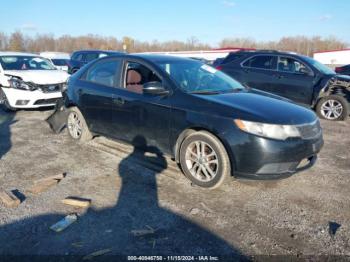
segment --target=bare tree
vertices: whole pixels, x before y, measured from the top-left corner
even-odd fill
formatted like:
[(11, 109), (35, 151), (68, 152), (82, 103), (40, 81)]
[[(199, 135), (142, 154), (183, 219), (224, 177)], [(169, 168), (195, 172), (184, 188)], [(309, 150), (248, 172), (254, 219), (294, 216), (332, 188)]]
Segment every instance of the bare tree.
[(9, 40), (8, 49), (12, 51), (26, 51), (25, 48), (24, 36), (23, 35), (20, 31), (15, 31), (17, 32), (12, 33)]
[(8, 46), (8, 38), (6, 34), (1, 32), (0, 33), (0, 50), (6, 50)]
[[(73, 52), (74, 50), (85, 49), (124, 50), (123, 49), (124, 44), (128, 52), (172, 51), (201, 50), (206, 50), (214, 48), (207, 44), (200, 42), (194, 35), (185, 41), (171, 40), (173, 41), (160, 42), (156, 40), (150, 41), (140, 41), (127, 36), (124, 37), (119, 40), (114, 37), (104, 37), (97, 35), (90, 34), (81, 36), (76, 36), (64, 35), (57, 38), (50, 34), (41, 34), (31, 37), (23, 35), (21, 32), (17, 31), (9, 35), (0, 32), (0, 50), (26, 51), (33, 52), (52, 51)], [(257, 41), (251, 38), (225, 38), (220, 42), (219, 47), (234, 47), (283, 50), (293, 51), (299, 53), (311, 56), (315, 52), (322, 50), (342, 49), (349, 46), (349, 44), (332, 36), (325, 38), (318, 36), (311, 37), (301, 36), (294, 36), (292, 37), (284, 37), (277, 41)]]

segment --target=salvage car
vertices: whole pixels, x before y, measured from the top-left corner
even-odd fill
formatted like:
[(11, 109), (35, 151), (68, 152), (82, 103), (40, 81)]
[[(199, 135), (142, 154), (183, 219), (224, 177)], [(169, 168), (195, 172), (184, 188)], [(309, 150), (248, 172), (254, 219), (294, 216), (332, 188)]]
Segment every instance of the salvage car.
[(280, 97), (253, 89), (246, 88), (224, 73), (199, 61), (185, 58), (155, 55), (125, 55), (102, 58), (88, 65), (71, 77), (61, 103), (57, 108), (56, 114), (65, 115), (67, 129), (71, 138), (76, 141), (88, 141), (95, 135), (101, 135), (114, 139), (131, 143), (139, 137), (143, 137), (147, 145), (173, 157), (175, 161), (179, 163), (184, 174), (196, 185), (207, 188), (217, 188), (226, 178), (231, 176), (255, 179), (273, 179), (284, 178), (311, 167), (315, 162), (323, 144), (323, 136), (319, 121), (314, 112), (308, 109), (291, 103)]
[(336, 121), (337, 120), (345, 120), (349, 114), (350, 92), (350, 77), (337, 74), (331, 69), (312, 58), (294, 53), (270, 50), (258, 50), (256, 51), (240, 51), (229, 54), (216, 68), (233, 77), (244, 85), (247, 86), (276, 94), (287, 98), (299, 104), (315, 109), (320, 118)]
[(0, 104), (3, 104), (7, 110), (11, 110), (52, 106), (54, 106), (59, 98), (62, 97), (61, 91), (66, 83), (69, 76), (66, 72), (56, 69), (50, 61), (42, 57), (35, 54), (12, 52), (0, 52)]
[(113, 51), (95, 50), (80, 50), (72, 53), (71, 58), (68, 63), (68, 72), (69, 74), (73, 74), (79, 70), (82, 67), (92, 61), (106, 56), (114, 55), (123, 54), (122, 52)]

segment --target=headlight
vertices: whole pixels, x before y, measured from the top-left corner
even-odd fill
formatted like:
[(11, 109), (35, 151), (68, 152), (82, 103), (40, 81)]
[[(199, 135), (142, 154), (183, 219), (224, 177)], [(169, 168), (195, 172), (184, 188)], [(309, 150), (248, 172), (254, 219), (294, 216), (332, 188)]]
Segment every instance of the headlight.
[(286, 140), (287, 138), (294, 137), (301, 137), (301, 135), (297, 127), (292, 125), (280, 125), (268, 124), (256, 122), (247, 121), (236, 119), (234, 121), (238, 128), (245, 132), (260, 136), (281, 140)]
[(34, 90), (35, 88), (29, 84), (17, 78), (11, 78), (9, 81), (10, 87), (17, 89), (26, 90)]

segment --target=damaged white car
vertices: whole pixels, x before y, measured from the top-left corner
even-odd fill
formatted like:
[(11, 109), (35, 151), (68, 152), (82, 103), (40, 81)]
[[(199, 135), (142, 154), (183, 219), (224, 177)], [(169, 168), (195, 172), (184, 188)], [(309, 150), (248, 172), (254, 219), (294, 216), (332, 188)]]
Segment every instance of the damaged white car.
[(3, 104), (7, 110), (12, 110), (28, 108), (36, 108), (56, 105), (57, 100), (62, 97), (62, 92), (65, 88), (67, 80), (69, 76), (66, 72), (56, 69), (54, 65), (47, 59), (34, 54), (11, 52), (0, 52), (0, 104)]

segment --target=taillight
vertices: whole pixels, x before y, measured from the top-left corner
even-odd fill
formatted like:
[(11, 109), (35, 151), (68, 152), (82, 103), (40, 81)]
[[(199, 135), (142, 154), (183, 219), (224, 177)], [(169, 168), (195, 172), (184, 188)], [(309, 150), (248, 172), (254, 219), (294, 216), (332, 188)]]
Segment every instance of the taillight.
[(224, 68), (221, 66), (217, 66), (216, 69), (220, 71)]

